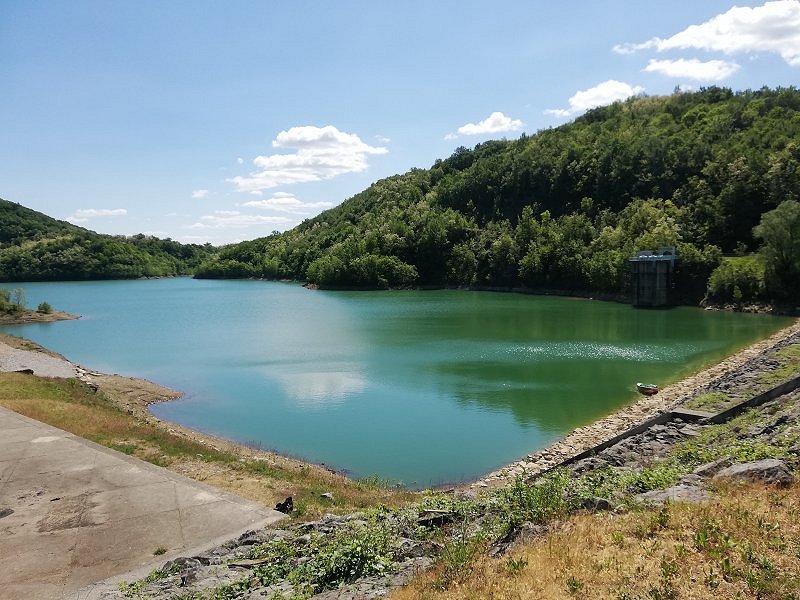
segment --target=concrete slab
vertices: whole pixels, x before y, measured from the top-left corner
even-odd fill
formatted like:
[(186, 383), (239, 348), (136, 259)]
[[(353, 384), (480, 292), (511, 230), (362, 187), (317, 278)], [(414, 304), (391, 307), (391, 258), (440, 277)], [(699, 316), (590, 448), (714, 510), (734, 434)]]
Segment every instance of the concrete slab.
[[(150, 568), (178, 555), (191, 553), (283, 518), (282, 514), (83, 439), (0, 407), (0, 555), (4, 562), (0, 574), (0, 600), (24, 598), (73, 600), (91, 595), (95, 582)], [(168, 549), (166, 554), (156, 558), (153, 553), (159, 546)]]

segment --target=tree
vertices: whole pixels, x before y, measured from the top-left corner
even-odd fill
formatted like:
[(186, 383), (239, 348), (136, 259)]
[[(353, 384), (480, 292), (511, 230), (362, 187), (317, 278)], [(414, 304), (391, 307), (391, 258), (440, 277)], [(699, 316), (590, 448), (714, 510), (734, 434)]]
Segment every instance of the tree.
[(754, 236), (762, 241), (760, 252), (765, 264), (765, 281), (767, 293), (777, 299), (787, 300), (791, 298), (797, 298), (800, 291), (800, 201), (786, 200), (773, 210), (763, 214), (760, 223), (754, 229)]

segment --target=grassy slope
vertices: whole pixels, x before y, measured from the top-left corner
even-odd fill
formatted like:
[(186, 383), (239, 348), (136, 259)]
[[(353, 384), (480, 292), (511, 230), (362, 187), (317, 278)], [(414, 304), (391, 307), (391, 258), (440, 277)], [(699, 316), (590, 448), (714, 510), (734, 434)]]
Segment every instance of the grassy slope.
[(622, 600), (646, 599), (650, 600), (736, 598), (799, 598), (800, 592), (800, 485), (796, 484), (782, 491), (762, 486), (728, 486), (718, 488), (715, 501), (702, 505), (675, 504), (658, 511), (635, 511), (622, 514), (605, 513), (576, 515), (568, 519), (555, 532), (534, 541), (500, 559), (483, 557), (470, 567), (469, 573), (445, 590), (438, 589), (442, 569), (424, 575), (413, 584), (392, 595), (393, 600), (442, 600), (542, 598), (612, 598)]

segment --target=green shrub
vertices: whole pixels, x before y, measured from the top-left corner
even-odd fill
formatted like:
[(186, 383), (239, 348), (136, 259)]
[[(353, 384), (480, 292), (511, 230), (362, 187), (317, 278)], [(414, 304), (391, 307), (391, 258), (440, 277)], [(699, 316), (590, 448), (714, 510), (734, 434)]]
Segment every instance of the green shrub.
[(737, 257), (726, 259), (712, 272), (708, 282), (707, 299), (714, 302), (738, 304), (757, 301), (762, 298), (764, 287), (764, 266), (757, 257)]
[(36, 311), (42, 314), (51, 314), (53, 311), (52, 306), (47, 302), (41, 302), (38, 306)]

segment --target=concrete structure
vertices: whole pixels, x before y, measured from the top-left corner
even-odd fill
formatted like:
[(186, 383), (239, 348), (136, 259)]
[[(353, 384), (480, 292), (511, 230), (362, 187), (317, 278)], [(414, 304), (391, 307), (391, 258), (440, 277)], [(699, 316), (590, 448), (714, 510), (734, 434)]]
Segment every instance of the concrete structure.
[[(282, 514), (96, 444), (0, 407), (0, 575), (0, 599), (79, 599), (92, 595), (92, 583), (135, 570), (163, 564), (169, 558), (188, 554), (283, 518)], [(153, 555), (159, 547), (167, 550), (163, 556)]]
[(674, 247), (662, 247), (655, 253), (649, 250), (639, 252), (636, 257), (630, 258), (631, 274), (632, 305), (636, 306), (653, 307), (668, 305), (670, 301), (670, 291), (673, 285), (673, 274), (675, 262), (677, 258)]

